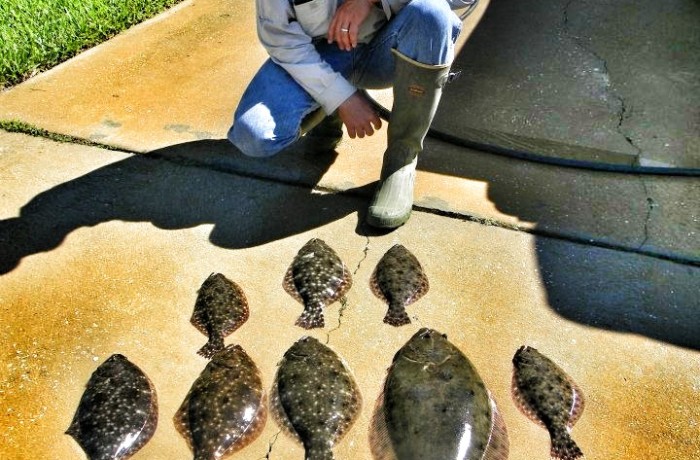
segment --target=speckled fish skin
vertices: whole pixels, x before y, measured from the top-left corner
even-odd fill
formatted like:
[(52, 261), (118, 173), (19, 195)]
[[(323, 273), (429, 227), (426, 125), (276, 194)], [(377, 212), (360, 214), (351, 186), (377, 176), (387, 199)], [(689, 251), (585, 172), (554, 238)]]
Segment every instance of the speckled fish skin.
[(382, 394), (375, 409), (370, 431), (372, 452), (376, 459), (423, 460), (507, 460), (509, 447), (507, 432), (502, 418), (481, 377), (466, 356), (440, 333), (432, 329), (422, 328), (397, 352), (388, 373)]
[(194, 460), (217, 460), (233, 453), (247, 446), (257, 438), (263, 429), (267, 419), (267, 408), (259, 370), (253, 361), (239, 345), (229, 345), (214, 355), (212, 359), (194, 383), (176, 414), (174, 420), (177, 429), (186, 440), (194, 455)]
[(410, 251), (400, 244), (396, 244), (385, 253), (378, 263), (370, 279), (370, 286), (375, 295), (387, 303), (389, 307), (383, 322), (396, 327), (411, 323), (405, 308), (419, 299), (429, 291), (429, 282), (418, 260)]
[(352, 275), (334, 250), (321, 239), (313, 238), (300, 249), (286, 273), (283, 285), (285, 290), (292, 296), (304, 305), (304, 310), (295, 325), (308, 329), (323, 327), (325, 323), (323, 313), (324, 308), (343, 297), (352, 286)]
[(151, 438), (157, 426), (158, 408), (155, 388), (146, 375), (135, 365), (122, 355), (114, 354), (96, 369), (89, 380), (71, 424), (66, 433), (74, 438), (85, 452), (89, 460), (123, 460), (129, 458), (144, 446)]
[(249, 318), (249, 309), (246, 297), (241, 288), (235, 283), (219, 273), (212, 273), (203, 283), (198, 292), (193, 314), (191, 318), (191, 323), (204, 334), (208, 336), (209, 340), (197, 353), (202, 356), (209, 359), (217, 352), (224, 348), (224, 338), (239, 328)]
[(350, 372), (335, 352), (312, 337), (302, 337), (285, 354), (279, 366), (271, 394), (273, 413), (278, 424), (304, 445), (307, 460), (330, 460), (334, 458), (331, 450), (352, 427), (360, 411), (362, 403), (359, 389)]
[(583, 457), (582, 452), (570, 436), (569, 432), (582, 413), (584, 405), (584, 398), (582, 392), (569, 376), (555, 363), (532, 347), (524, 346), (518, 349), (513, 358), (514, 371), (513, 376), (513, 395), (516, 404), (526, 416), (545, 427), (549, 431), (551, 439), (551, 458), (558, 460), (573, 460)]

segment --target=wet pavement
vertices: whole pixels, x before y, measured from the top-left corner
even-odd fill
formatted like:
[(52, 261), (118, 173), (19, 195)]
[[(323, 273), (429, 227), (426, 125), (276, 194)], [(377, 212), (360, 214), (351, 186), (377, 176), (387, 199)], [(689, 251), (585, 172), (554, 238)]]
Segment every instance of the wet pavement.
[[(207, 361), (195, 353), (207, 339), (189, 323), (199, 286), (213, 272), (223, 273), (245, 290), (251, 318), (225, 341), (242, 345), (260, 369), (267, 390), (284, 351), (307, 332), (294, 325), (302, 307), (281, 288), (284, 275), (296, 252), (313, 236), (333, 247), (353, 273), (354, 283), (345, 300), (326, 309), (326, 328), (309, 332), (340, 354), (356, 377), (364, 402), (358, 421), (335, 450), (336, 458), (370, 459), (369, 422), (392, 356), (422, 326), (443, 331), (473, 362), (498, 403), (509, 432), (512, 460), (548, 458), (549, 434), (525, 418), (511, 401), (511, 357), (522, 344), (533, 346), (557, 362), (576, 380), (586, 396), (586, 409), (571, 433), (589, 459), (696, 459), (700, 444), (700, 188), (697, 177), (624, 174), (558, 167), (497, 156), (429, 139), (419, 164), (416, 207), (409, 223), (393, 232), (377, 235), (363, 225), (365, 208), (378, 174), (386, 129), (369, 139), (343, 140), (336, 155), (285, 154), (265, 162), (245, 158), (224, 140), (235, 103), (264, 55), (253, 34), (252, 5), (220, 1), (186, 3), (0, 95), (0, 116), (119, 148), (115, 151), (0, 131), (0, 169), (3, 179), (0, 219), (0, 341), (5, 344), (0, 375), (3, 438), (1, 458), (85, 458), (66, 431), (91, 373), (113, 353), (122, 353), (141, 368), (156, 385), (160, 420), (154, 437), (134, 459), (190, 459), (189, 448), (172, 423), (175, 412)], [(414, 252), (430, 280), (430, 292), (407, 310), (413, 323), (396, 329), (381, 322), (387, 307), (370, 292), (369, 278), (380, 257), (397, 242)], [(303, 459), (303, 451), (270, 418), (258, 440), (231, 458)]]

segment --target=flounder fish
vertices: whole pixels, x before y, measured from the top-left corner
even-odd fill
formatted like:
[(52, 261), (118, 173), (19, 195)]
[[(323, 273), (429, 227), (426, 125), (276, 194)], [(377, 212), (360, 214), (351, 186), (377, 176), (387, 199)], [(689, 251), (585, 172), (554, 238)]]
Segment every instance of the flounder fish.
[(546, 428), (550, 432), (551, 444), (551, 458), (557, 460), (571, 460), (580, 458), (584, 455), (568, 433), (581, 416), (584, 406), (584, 395), (574, 382), (559, 366), (532, 347), (524, 346), (518, 349), (513, 358), (514, 371), (513, 376), (513, 395), (515, 403), (527, 417)]
[(306, 329), (323, 327), (325, 323), (323, 313), (325, 307), (342, 298), (352, 286), (352, 275), (335, 251), (321, 239), (313, 238), (300, 249), (286, 273), (283, 284), (285, 291), (305, 306), (304, 310), (295, 324)]
[(122, 355), (114, 354), (98, 367), (89, 379), (73, 419), (66, 433), (74, 438), (85, 452), (90, 460), (121, 460), (129, 458), (144, 446), (151, 438), (156, 429), (158, 416), (158, 408), (155, 388), (146, 375), (135, 365)]
[(224, 348), (224, 338), (232, 333), (248, 320), (249, 314), (248, 302), (244, 293), (238, 285), (219, 273), (213, 273), (203, 283), (198, 292), (193, 314), (190, 321), (201, 332), (208, 336), (209, 340), (197, 353), (206, 358), (210, 358), (217, 352)]
[(284, 430), (303, 445), (306, 453), (305, 460), (333, 460), (332, 449), (350, 429), (359, 414), (362, 402), (359, 389), (350, 372), (335, 352), (312, 337), (303, 337), (290, 347), (280, 363), (271, 392), (271, 405), (273, 417)]
[(389, 308), (384, 319), (385, 323), (398, 327), (411, 322), (405, 308), (419, 299), (429, 291), (429, 282), (418, 260), (410, 251), (400, 244), (396, 244), (385, 253), (378, 263), (370, 279), (370, 286), (374, 294), (388, 304)]
[(216, 353), (192, 386), (174, 418), (176, 428), (186, 440), (194, 455), (194, 460), (217, 460), (241, 449), (253, 442), (263, 430), (267, 417), (267, 409), (260, 374), (254, 363), (240, 345), (229, 345), (222, 350)]
[(508, 458), (509, 444), (506, 427), (494, 401), (474, 366), (462, 352), (447, 340), (446, 336), (432, 329), (422, 328), (397, 352), (388, 371), (383, 390), (375, 408), (370, 430), (370, 445), (374, 459), (389, 460), (503, 460)]

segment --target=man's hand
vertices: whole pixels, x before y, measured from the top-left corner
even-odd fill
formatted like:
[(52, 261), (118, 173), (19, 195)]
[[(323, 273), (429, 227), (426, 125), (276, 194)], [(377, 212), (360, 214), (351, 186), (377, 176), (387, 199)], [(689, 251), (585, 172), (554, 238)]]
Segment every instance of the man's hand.
[(337, 42), (339, 48), (346, 51), (349, 51), (357, 46), (358, 32), (360, 26), (368, 16), (373, 6), (373, 0), (346, 0), (337, 10), (330, 24), (327, 35), (329, 43)]
[(382, 125), (381, 120), (370, 104), (360, 92), (356, 92), (343, 102), (338, 109), (338, 113), (347, 130), (348, 134), (351, 138), (369, 136), (373, 135), (375, 129), (380, 129)]

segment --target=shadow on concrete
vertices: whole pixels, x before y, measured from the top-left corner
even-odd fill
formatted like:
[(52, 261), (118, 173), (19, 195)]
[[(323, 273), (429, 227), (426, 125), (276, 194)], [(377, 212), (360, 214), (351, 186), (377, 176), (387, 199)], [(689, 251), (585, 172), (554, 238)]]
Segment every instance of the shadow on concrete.
[[(335, 194), (315, 193), (311, 191), (334, 161), (337, 154), (313, 155), (301, 152), (284, 154), (264, 161), (244, 157), (226, 141), (206, 140), (172, 146), (110, 164), (39, 194), (23, 207), (19, 217), (0, 221), (0, 275), (12, 271), (24, 257), (54, 249), (74, 230), (112, 221), (149, 222), (161, 229), (185, 229), (204, 224), (213, 225), (209, 240), (219, 247), (235, 249), (253, 247), (316, 228), (358, 211), (358, 234), (372, 236), (363, 225), (366, 200), (374, 184)], [(700, 350), (699, 268), (630, 252), (619, 251), (553, 238), (537, 237), (535, 246), (540, 271), (551, 307), (565, 318), (594, 327), (637, 334), (683, 347)], [(448, 161), (427, 150), (420, 169), (482, 181), (489, 184), (489, 199), (502, 211), (528, 221), (537, 221), (542, 215), (534, 204), (543, 199), (543, 184), (536, 181), (510, 182), (495, 179), (504, 173), (490, 162)]]
[[(20, 217), (0, 221), (0, 274), (8, 273), (15, 268), (24, 257), (54, 249), (74, 230), (112, 221), (149, 222), (161, 229), (185, 229), (204, 224), (214, 225), (209, 238), (212, 243), (223, 248), (243, 248), (256, 246), (315, 228), (344, 217), (359, 210), (364, 202), (347, 195), (313, 193), (309, 187), (314, 186), (337, 157), (335, 151), (317, 155), (280, 154), (275, 159), (259, 160), (246, 158), (226, 141), (206, 140), (172, 146), (112, 163), (39, 194), (21, 208)], [(271, 178), (296, 176), (294, 185), (287, 184), (226, 173), (233, 165), (252, 174), (260, 172)], [(350, 192), (367, 193), (359, 188)]]
[(700, 3), (695, 0), (645, 0), (612, 2), (599, 0), (554, 0), (546, 2), (491, 1), (483, 18), (455, 61), (454, 67), (462, 71), (462, 76), (447, 87), (433, 125), (439, 131), (529, 157), (599, 168), (632, 171), (680, 169), (694, 175), (700, 174), (699, 103), (700, 36), (697, 26), (700, 15)]
[(566, 168), (542, 166), (539, 173), (527, 178), (532, 169), (518, 167), (519, 160), (510, 159), (514, 166), (504, 167), (504, 161), (484, 161), (467, 151), (456, 151), (454, 157), (434, 143), (424, 152), (419, 166), (422, 170), (484, 182), (488, 187), (488, 199), (503, 213), (514, 216), (525, 222), (537, 222), (534, 250), (550, 307), (564, 318), (593, 327), (625, 333), (637, 334), (686, 348), (700, 350), (700, 267), (655, 257), (624, 249), (613, 249), (583, 242), (583, 238), (557, 237), (555, 227), (568, 217), (554, 214), (591, 212), (590, 219), (620, 218), (610, 197), (600, 207), (563, 210), (551, 207), (552, 185), (566, 183), (567, 187), (555, 186), (557, 192), (583, 197), (589, 192), (590, 182), (573, 180)]

